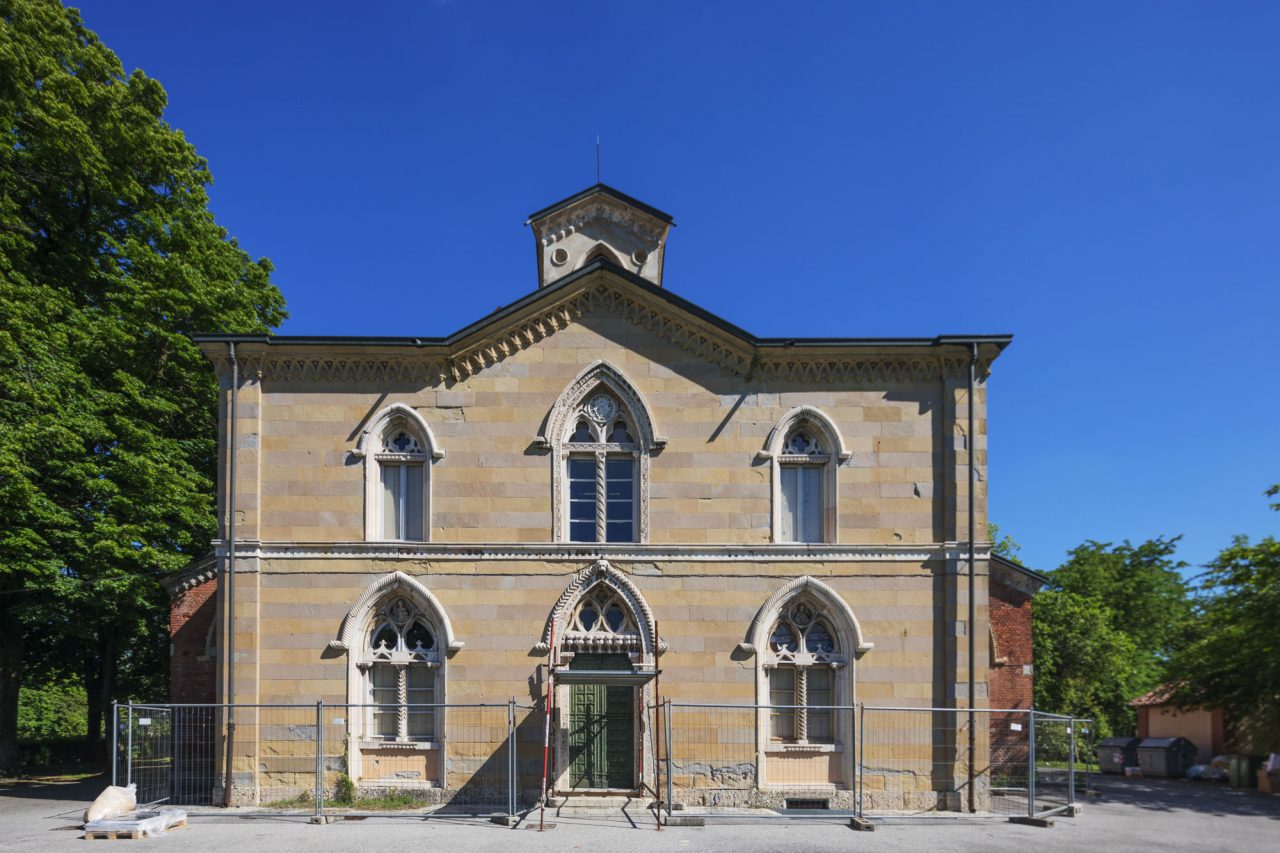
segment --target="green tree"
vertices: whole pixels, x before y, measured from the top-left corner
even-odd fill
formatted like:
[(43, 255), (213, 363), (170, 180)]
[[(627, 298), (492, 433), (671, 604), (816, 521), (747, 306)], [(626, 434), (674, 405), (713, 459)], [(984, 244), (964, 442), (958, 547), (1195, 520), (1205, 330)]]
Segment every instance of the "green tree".
[(1002, 535), (999, 526), (994, 523), (988, 523), (988, 537), (992, 545), (992, 553), (1016, 562), (1022, 547), (1009, 535)]
[(1037, 596), (1033, 605), (1033, 639), (1036, 657), (1036, 704), (1049, 710), (1099, 715), (1099, 731), (1131, 731), (1135, 717), (1127, 702), (1167, 679), (1171, 655), (1186, 642), (1192, 607), (1187, 586), (1180, 571), (1186, 565), (1174, 558), (1178, 538), (1157, 538), (1133, 547), (1127, 540), (1119, 545), (1089, 541), (1072, 550), (1063, 564), (1051, 573), (1049, 588)]
[[(1277, 627), (1280, 623), (1280, 541), (1270, 536), (1252, 544), (1245, 536), (1237, 536), (1232, 545), (1221, 552), (1202, 576), (1192, 639), (1175, 659), (1173, 668), (1179, 675), (1178, 700), (1184, 705), (1227, 709), (1234, 725), (1247, 725), (1249, 732), (1236, 731), (1255, 751), (1280, 751), (1280, 655), (1278, 651)], [(1279, 485), (1267, 491), (1271, 497), (1280, 492)]]
[(167, 98), (161, 86), (139, 70), (127, 75), (117, 57), (84, 26), (78, 13), (51, 0), (0, 0), (0, 122), (7, 139), (0, 147), (0, 771), (16, 765), (17, 706), (25, 659), (47, 677), (59, 673), (81, 677), (87, 692), (89, 737), (101, 738), (104, 712), (122, 688), (119, 678), (158, 669), (165, 653), (165, 601), (156, 581), (206, 549), (215, 528), (213, 511), (217, 383), (188, 334), (199, 331), (265, 332), (285, 318), (282, 295), (270, 282), (270, 264), (250, 257), (217, 225), (208, 209), (209, 167), (182, 135), (162, 120)]
[(1049, 710), (1094, 718), (1096, 731), (1102, 736), (1129, 730), (1131, 713), (1127, 705), (1140, 684), (1134, 664), (1139, 655), (1133, 640), (1113, 627), (1111, 613), (1095, 598), (1052, 588), (1037, 595), (1033, 605), (1033, 649), (1035, 665), (1035, 706)]

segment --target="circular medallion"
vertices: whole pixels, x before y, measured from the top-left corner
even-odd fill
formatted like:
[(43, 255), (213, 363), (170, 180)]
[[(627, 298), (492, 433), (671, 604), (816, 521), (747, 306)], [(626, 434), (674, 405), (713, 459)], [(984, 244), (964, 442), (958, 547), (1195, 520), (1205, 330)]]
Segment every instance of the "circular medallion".
[(602, 424), (610, 420), (617, 414), (618, 405), (609, 395), (601, 393), (596, 395), (589, 400), (586, 407), (586, 412), (595, 422)]

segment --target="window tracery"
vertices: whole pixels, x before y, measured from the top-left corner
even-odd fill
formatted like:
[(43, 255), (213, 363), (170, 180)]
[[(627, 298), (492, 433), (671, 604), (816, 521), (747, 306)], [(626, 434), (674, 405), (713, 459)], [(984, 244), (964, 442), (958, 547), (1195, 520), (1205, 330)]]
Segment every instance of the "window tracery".
[(365, 660), (362, 666), (367, 678), (370, 707), (370, 733), (381, 739), (402, 741), (426, 739), (434, 736), (436, 686), (441, 659), (435, 633), (424, 614), (406, 597), (394, 597), (377, 610), (368, 637)]
[(835, 671), (844, 664), (835, 633), (816, 602), (801, 599), (788, 604), (771, 629), (764, 663), (768, 681), (770, 712), (770, 735), (773, 740), (800, 743), (830, 743), (833, 739), (833, 706), (836, 700)]
[(572, 613), (563, 642), (565, 648), (577, 651), (639, 651), (642, 646), (642, 637), (630, 607), (622, 595), (608, 584), (600, 583), (581, 597)]
[(565, 466), (569, 486), (568, 523), (570, 541), (636, 542), (637, 475), (639, 450), (629, 429), (627, 413), (615, 396), (601, 389), (588, 396), (570, 421), (574, 425), (563, 446), (567, 454)]
[(559, 542), (647, 542), (648, 470), (650, 457), (663, 449), (667, 440), (656, 435), (653, 419), (642, 398), (623, 374), (607, 362), (597, 361), (582, 371), (562, 393), (548, 415), (544, 432), (538, 438), (539, 445), (552, 451), (552, 472), (553, 538)]

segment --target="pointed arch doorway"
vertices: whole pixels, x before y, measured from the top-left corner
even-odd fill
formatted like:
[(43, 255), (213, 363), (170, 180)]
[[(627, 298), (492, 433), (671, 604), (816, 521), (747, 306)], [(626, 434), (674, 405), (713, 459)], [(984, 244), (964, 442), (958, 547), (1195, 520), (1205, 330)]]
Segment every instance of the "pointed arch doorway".
[[(599, 792), (634, 792), (653, 784), (646, 770), (651, 764), (647, 708), (652, 701), (651, 683), (657, 669), (652, 616), (646, 601), (628, 577), (603, 559), (579, 573), (558, 600), (539, 648), (550, 653), (554, 673), (557, 716), (555, 791), (564, 794)], [(550, 647), (553, 625), (556, 648)]]

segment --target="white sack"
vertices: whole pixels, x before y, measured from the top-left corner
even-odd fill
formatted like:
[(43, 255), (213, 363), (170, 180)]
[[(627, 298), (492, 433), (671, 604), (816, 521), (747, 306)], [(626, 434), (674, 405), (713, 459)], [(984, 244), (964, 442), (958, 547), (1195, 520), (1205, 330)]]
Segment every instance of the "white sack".
[(136, 796), (136, 784), (131, 784), (126, 787), (108, 786), (95, 800), (85, 812), (85, 823), (116, 817), (134, 811), (137, 805)]

